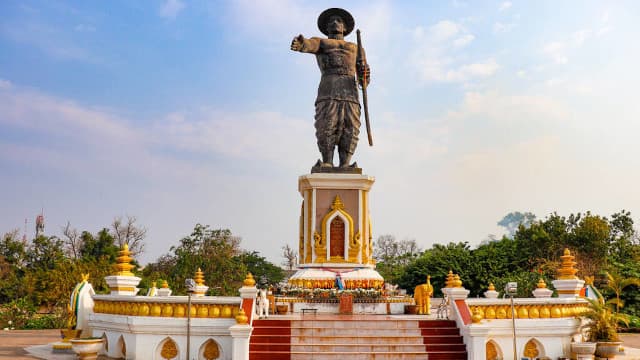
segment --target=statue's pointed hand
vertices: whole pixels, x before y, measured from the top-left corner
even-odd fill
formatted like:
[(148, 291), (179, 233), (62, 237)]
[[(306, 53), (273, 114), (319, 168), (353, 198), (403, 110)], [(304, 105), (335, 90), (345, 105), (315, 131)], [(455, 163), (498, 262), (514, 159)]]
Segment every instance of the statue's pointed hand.
[(296, 51), (302, 51), (304, 44), (305, 37), (301, 34), (296, 37), (293, 38), (291, 45), (291, 50)]

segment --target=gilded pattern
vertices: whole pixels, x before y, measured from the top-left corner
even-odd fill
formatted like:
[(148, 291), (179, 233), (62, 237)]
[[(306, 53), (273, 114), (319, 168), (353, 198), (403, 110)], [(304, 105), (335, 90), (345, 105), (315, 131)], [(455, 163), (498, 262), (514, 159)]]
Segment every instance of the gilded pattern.
[(498, 353), (495, 345), (496, 344), (491, 341), (490, 341), (486, 343), (486, 359), (489, 360), (497, 360), (498, 358)]
[[(367, 228), (366, 223), (367, 217), (363, 214), (368, 214), (367, 203), (367, 192), (363, 190), (360, 192), (362, 199), (362, 208), (360, 213), (361, 221), (360, 230), (364, 232)], [(360, 249), (361, 255), (361, 263), (368, 263), (368, 247), (367, 240), (366, 237), (363, 243), (361, 239), (361, 244)], [(360, 232), (357, 233), (360, 235)], [(360, 237), (362, 238), (362, 234)]]
[[(342, 215), (343, 219), (346, 219), (346, 226), (348, 226), (348, 243), (351, 245), (354, 240), (354, 225), (353, 218), (344, 209), (344, 205), (339, 195), (336, 195), (335, 199), (331, 207), (332, 210), (327, 214), (325, 216), (322, 221), (322, 226), (321, 243), (324, 247), (324, 258), (326, 259), (327, 230), (327, 224), (332, 217), (336, 214)], [(344, 254), (339, 260), (337, 256), (335, 256), (330, 259), (333, 262), (344, 262)], [(321, 257), (318, 251), (320, 246), (315, 247), (318, 258), (322, 258)], [(322, 262), (320, 261), (316, 260), (316, 262)]]
[(301, 212), (299, 220), (299, 250), (298, 254), (300, 254), (300, 263), (305, 263), (304, 238), (304, 209), (305, 203), (303, 200), (301, 207)]
[(369, 236), (368, 240), (368, 244), (369, 250), (368, 248), (369, 254), (368, 263), (371, 264), (375, 264), (375, 260), (373, 258), (373, 248), (372, 229), (372, 225), (370, 217), (368, 215), (368, 232)]
[(217, 343), (213, 340), (211, 339), (206, 342), (205, 347), (203, 353), (203, 357), (207, 360), (211, 360), (218, 359), (219, 357), (219, 349)]
[[(312, 217), (315, 216), (313, 210), (312, 212), (313, 201), (312, 197), (313, 193), (311, 190), (307, 190), (307, 195), (305, 205), (307, 208), (306, 214), (307, 218), (307, 237), (305, 263), (313, 263), (312, 242)], [(314, 235), (313, 243), (315, 246), (315, 233)]]
[(127, 351), (126, 348), (126, 344), (123, 337), (121, 335), (120, 340), (120, 349), (123, 357), (126, 358)]
[(529, 340), (525, 346), (524, 352), (524, 356), (530, 358), (537, 358), (539, 355), (539, 351), (536, 343), (532, 340)]
[(314, 248), (316, 256), (316, 258), (315, 262), (318, 263), (322, 263), (326, 262), (326, 245), (323, 238), (320, 235), (316, 230), (313, 235), (314, 241)]
[[(177, 317), (186, 317), (186, 304), (177, 303), (130, 302), (115, 301), (95, 300), (94, 305), (94, 313), (100, 313), (132, 316)], [(238, 304), (193, 304), (191, 309), (193, 317), (208, 318), (216, 318), (220, 317), (227, 318), (234, 318), (238, 311)]]
[[(572, 304), (560, 304), (556, 305), (546, 304), (533, 304), (515, 305), (515, 311), (516, 318), (525, 319), (574, 317), (579, 316), (588, 310), (588, 304), (582, 303), (576, 303)], [(512, 319), (511, 305), (505, 304), (503, 305), (479, 305), (469, 309), (473, 313), (477, 307), (478, 312), (482, 317), (482, 319)]]
[(175, 342), (171, 339), (167, 339), (164, 343), (161, 350), (161, 355), (163, 359), (165, 359), (169, 360), (175, 358), (178, 354), (177, 346)]
[(359, 262), (358, 259), (358, 253), (360, 252), (361, 246), (361, 236), (359, 231), (358, 231), (353, 238), (353, 239), (349, 244), (349, 262), (355, 263)]

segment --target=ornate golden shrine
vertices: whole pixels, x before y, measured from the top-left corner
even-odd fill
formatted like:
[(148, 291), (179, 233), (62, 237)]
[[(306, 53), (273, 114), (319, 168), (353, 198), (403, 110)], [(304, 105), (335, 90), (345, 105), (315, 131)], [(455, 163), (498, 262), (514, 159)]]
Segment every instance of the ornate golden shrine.
[(299, 188), (304, 199), (301, 208), (299, 245), (300, 259), (300, 264), (345, 263), (362, 264), (373, 264), (371, 225), (368, 206), (368, 193), (373, 181), (371, 177), (360, 175), (313, 174), (300, 177)]
[(299, 224), (299, 270), (289, 281), (292, 286), (308, 288), (328, 288), (337, 287), (336, 282), (337, 274), (341, 274), (345, 289), (358, 288), (381, 288), (384, 280), (375, 270), (375, 262), (373, 258), (373, 243), (369, 210), (369, 192), (374, 181), (371, 176), (356, 174), (314, 173), (299, 177), (299, 191), (303, 198)]

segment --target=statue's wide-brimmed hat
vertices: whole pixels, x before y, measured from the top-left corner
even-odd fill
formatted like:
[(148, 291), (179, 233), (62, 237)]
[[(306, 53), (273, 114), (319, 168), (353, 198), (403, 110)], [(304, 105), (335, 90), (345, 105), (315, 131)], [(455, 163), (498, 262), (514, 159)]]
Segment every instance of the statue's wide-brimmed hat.
[(343, 35), (346, 36), (353, 31), (354, 26), (355, 22), (351, 14), (347, 11), (343, 9), (339, 8), (329, 8), (321, 13), (318, 18), (317, 23), (319, 30), (324, 34), (328, 36), (330, 35), (327, 31), (327, 24), (329, 20), (332, 16), (339, 16), (343, 20), (345, 27), (345, 31)]

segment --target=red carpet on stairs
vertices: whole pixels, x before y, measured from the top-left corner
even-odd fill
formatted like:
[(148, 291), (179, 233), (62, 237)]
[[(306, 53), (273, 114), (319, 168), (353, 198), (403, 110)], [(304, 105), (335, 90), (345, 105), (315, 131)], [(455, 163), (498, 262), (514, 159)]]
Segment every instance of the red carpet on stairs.
[(341, 360), (358, 359), (377, 359), (392, 360), (401, 359), (462, 360), (467, 359), (466, 347), (455, 322), (447, 320), (419, 320), (415, 317), (411, 318), (357, 315), (345, 316), (320, 315), (295, 319), (278, 319), (254, 320), (253, 324), (254, 328), (250, 340), (250, 360), (287, 360), (310, 359), (318, 360), (331, 359)]
[(455, 321), (449, 320), (425, 320), (419, 322), (429, 360), (467, 360), (467, 355), (466, 347), (460, 334)]
[(291, 360), (291, 320), (273, 320), (265, 319), (263, 320), (253, 320), (253, 328), (254, 326), (250, 340), (250, 360)]

